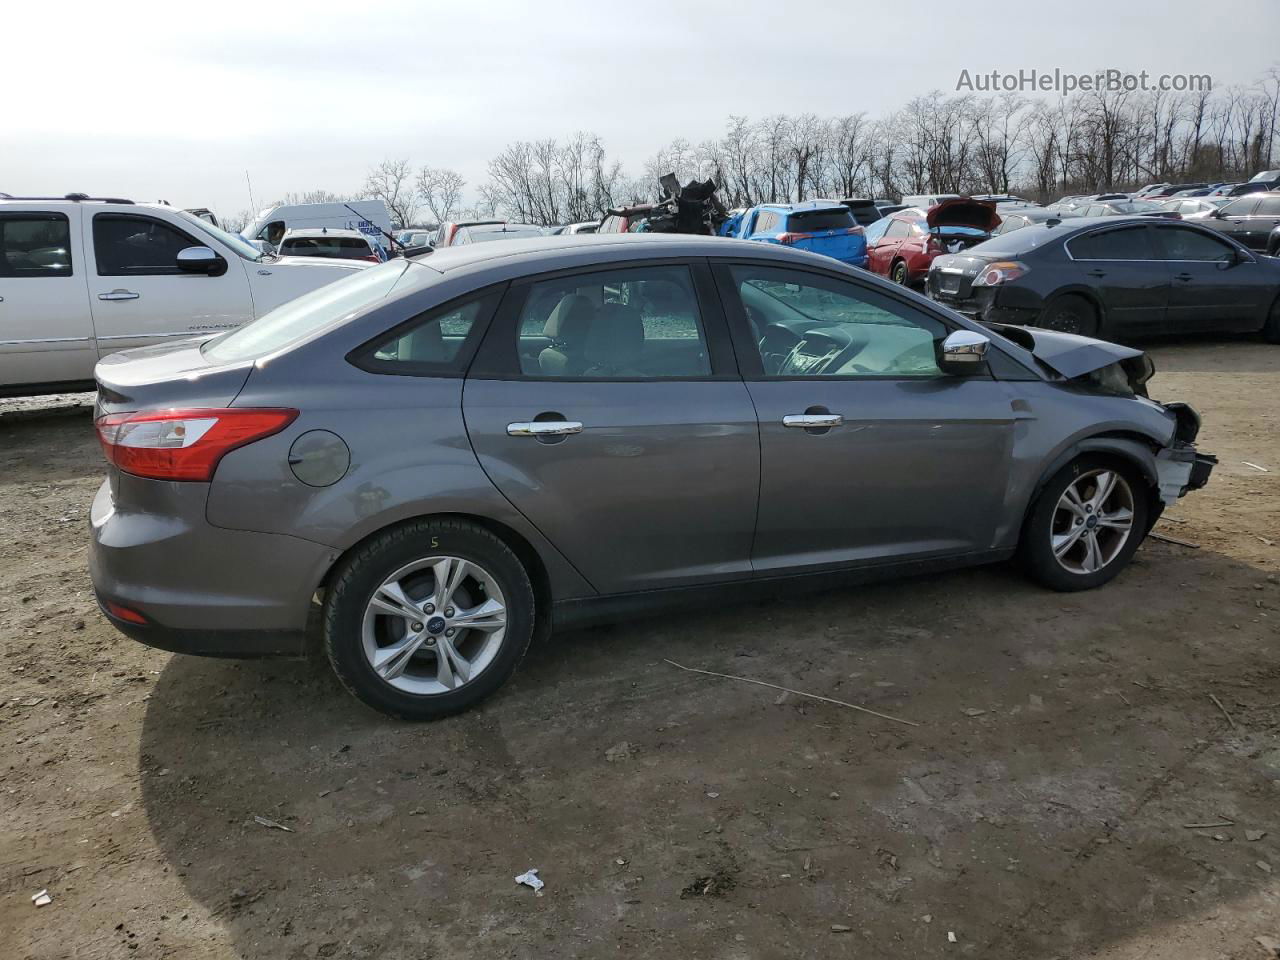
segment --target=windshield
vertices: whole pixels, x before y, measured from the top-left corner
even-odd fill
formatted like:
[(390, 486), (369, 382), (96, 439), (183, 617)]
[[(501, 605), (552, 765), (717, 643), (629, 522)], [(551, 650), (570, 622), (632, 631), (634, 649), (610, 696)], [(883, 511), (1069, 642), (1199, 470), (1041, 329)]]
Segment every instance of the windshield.
[(414, 262), (400, 259), (361, 270), (288, 302), (238, 329), (206, 342), (202, 347), (203, 355), (215, 362), (233, 362), (257, 359), (329, 326), (338, 325), (389, 295), (408, 271), (415, 271), (415, 278), (419, 283), (440, 277), (439, 272)]
[(180, 211), (179, 215), (183, 217), (192, 225), (230, 248), (238, 255), (244, 259), (255, 261), (261, 260), (262, 254), (258, 249), (239, 235), (227, 232), (186, 211)]

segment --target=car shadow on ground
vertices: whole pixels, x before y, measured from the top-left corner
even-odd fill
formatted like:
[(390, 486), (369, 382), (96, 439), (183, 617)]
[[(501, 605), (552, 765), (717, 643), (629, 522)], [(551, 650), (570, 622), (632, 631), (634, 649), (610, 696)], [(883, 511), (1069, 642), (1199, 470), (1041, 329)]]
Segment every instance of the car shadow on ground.
[[(1280, 656), (1258, 604), (1280, 597), (1258, 569), (1217, 553), (1148, 542), (1119, 581), (1100, 591), (1062, 596), (1037, 589), (1004, 566), (557, 635), (531, 652), (514, 682), (478, 709), (431, 725), (398, 724), (371, 713), (343, 692), (323, 664), (169, 659), (147, 703), (139, 761), (145, 814), (163, 855), (193, 898), (221, 920), (243, 956), (567, 956), (618, 949), (663, 956), (828, 956), (837, 949), (913, 957), (951, 948), (982, 957), (1075, 956), (1159, 934), (1182, 921), (1220, 915), (1267, 893), (1273, 838), (1250, 842), (1244, 832), (1274, 816), (1280, 759), (1274, 740)], [(921, 725), (910, 726), (757, 686), (680, 671), (666, 660), (848, 700)], [(541, 896), (513, 881), (536, 866), (548, 886)], [(1225, 820), (1232, 826), (1189, 830), (1184, 824)]]

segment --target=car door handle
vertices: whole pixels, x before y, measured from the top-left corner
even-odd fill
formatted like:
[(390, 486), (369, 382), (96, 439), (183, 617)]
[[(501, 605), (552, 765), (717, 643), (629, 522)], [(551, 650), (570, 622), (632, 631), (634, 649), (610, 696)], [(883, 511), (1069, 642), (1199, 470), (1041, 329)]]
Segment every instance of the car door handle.
[(122, 289), (117, 289), (107, 293), (102, 293), (98, 295), (98, 299), (106, 301), (131, 300), (141, 298), (139, 293)]
[(1175, 275), (1175, 279), (1186, 282), (1194, 279), (1193, 275), (1187, 272), (1183, 272)]
[(1095, 269), (1095, 270), (1088, 271), (1088, 276), (1096, 278), (1101, 278), (1106, 276), (1107, 272), (1103, 270), (1099, 270)]
[(583, 423), (575, 421), (559, 420), (561, 421), (546, 421), (514, 422), (507, 425), (507, 432), (509, 436), (518, 437), (535, 437), (564, 436), (581, 433), (583, 429)]
[(841, 414), (803, 414), (801, 415), (787, 415), (783, 417), (782, 423), (785, 427), (807, 429), (840, 426), (844, 422)]

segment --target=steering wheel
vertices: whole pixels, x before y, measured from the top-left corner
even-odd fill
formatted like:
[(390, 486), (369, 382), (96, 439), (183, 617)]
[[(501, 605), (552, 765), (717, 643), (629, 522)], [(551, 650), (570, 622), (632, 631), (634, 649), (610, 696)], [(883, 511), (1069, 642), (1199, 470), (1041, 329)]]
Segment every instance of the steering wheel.
[(764, 326), (758, 345), (766, 374), (776, 374), (798, 345), (803, 342), (803, 338), (782, 324), (772, 323)]

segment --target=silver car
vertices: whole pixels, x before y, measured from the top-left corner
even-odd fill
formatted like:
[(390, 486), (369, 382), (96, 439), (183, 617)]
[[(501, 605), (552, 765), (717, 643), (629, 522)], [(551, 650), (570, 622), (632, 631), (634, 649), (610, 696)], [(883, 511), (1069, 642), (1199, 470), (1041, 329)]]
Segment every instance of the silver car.
[(92, 507), (91, 575), (104, 613), (127, 635), (165, 650), (230, 657), (303, 653), (314, 613), (336, 674), (364, 702), (395, 717), (430, 718), (461, 710), (493, 692), (511, 675), (533, 637), (560, 626), (660, 610), (670, 603), (720, 601), (804, 585), (840, 585), (1014, 558), (1046, 587), (1070, 591), (1103, 585), (1125, 566), (1165, 505), (1206, 482), (1214, 461), (1194, 448), (1199, 419), (1189, 407), (1146, 398), (1150, 361), (1136, 349), (1041, 330), (986, 328), (858, 269), (786, 247), (714, 238), (602, 235), (507, 241), (440, 250), (426, 260), (393, 260), (308, 294), (229, 334), (114, 355), (98, 363), (97, 428), (110, 468)]

